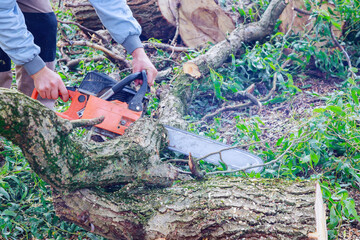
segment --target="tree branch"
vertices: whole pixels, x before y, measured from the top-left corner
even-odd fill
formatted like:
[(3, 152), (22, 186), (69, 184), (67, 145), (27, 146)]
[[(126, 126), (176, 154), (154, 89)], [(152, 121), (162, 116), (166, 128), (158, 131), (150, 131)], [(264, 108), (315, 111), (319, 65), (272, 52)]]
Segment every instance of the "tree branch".
[(99, 50), (103, 52), (108, 56), (110, 60), (116, 63), (116, 61), (118, 61), (123, 64), (127, 67), (129, 67), (132, 65), (126, 59), (125, 57), (120, 56), (112, 51), (100, 45), (87, 41), (73, 41), (69, 40), (67, 41), (59, 41), (58, 43), (58, 47), (71, 46), (85, 46), (93, 48)]

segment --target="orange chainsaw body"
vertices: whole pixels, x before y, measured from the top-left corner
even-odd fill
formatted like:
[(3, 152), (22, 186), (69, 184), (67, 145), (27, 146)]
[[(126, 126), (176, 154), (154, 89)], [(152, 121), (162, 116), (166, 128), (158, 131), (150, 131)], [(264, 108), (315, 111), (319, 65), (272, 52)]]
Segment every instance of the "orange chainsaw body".
[[(142, 116), (143, 107), (143, 103), (147, 89), (147, 80), (146, 71), (141, 71), (143, 72), (134, 73), (128, 76), (119, 82), (116, 81), (103, 74), (92, 72), (87, 74), (79, 87), (67, 87), (70, 99), (71, 99), (71, 104), (67, 110), (63, 112), (57, 112), (56, 114), (61, 117), (68, 120), (87, 119), (92, 119), (104, 116), (104, 121), (94, 126), (100, 129), (105, 130), (114, 134), (109, 134), (112, 136), (115, 134), (120, 135), (123, 135), (125, 130), (134, 122)], [(142, 79), (143, 83), (138, 91), (126, 89), (126, 85), (137, 79)], [(36, 100), (39, 94), (35, 88), (31, 97)], [(124, 98), (124, 96), (130, 96), (130, 99)], [(109, 92), (101, 93), (104, 89)], [(100, 134), (106, 134), (103, 130)], [(106, 94), (110, 92), (110, 96)], [(121, 95), (115, 95), (119, 93)]]
[(111, 101), (107, 101), (90, 95), (86, 105), (86, 107), (82, 117), (82, 119), (91, 119), (99, 117), (104, 116), (105, 118), (103, 122), (95, 126), (102, 129), (121, 135), (123, 135), (125, 130), (134, 122), (140, 118), (143, 112), (136, 112), (128, 109), (128, 104), (117, 100)]
[[(71, 104), (67, 110), (63, 112), (56, 112), (57, 115), (65, 119), (71, 120), (84, 119), (91, 119), (103, 116), (105, 117), (103, 122), (94, 126), (106, 130), (119, 135), (123, 135), (125, 130), (134, 122), (140, 118), (143, 112), (136, 112), (128, 109), (128, 104), (117, 100), (109, 101), (104, 100), (94, 96), (90, 95), (83, 94), (78, 91), (72, 91), (68, 90), (71, 101)], [(38, 93), (35, 89), (31, 97), (34, 99), (37, 99)]]

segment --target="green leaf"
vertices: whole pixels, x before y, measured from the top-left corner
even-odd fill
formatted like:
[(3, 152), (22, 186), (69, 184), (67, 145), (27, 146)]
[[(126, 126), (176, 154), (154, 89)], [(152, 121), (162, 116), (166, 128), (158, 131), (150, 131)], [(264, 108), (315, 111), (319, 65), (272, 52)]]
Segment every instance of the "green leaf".
[(310, 156), (311, 161), (315, 163), (313, 164), (316, 165), (319, 161), (320, 158), (315, 152), (311, 151)]
[(240, 8), (238, 8), (238, 11), (239, 13), (242, 17), (246, 15), (246, 11), (245, 13), (244, 9)]
[(0, 187), (0, 197), (2, 195), (8, 199), (9, 200), (10, 200), (10, 196), (4, 188)]
[(300, 159), (301, 164), (302, 163), (306, 163), (310, 162), (311, 158), (310, 159), (310, 155), (307, 155), (303, 157)]
[(312, 111), (315, 113), (322, 113), (326, 111), (324, 108), (320, 107), (318, 108), (316, 108)]
[(347, 114), (342, 110), (342, 108), (338, 106), (327, 106), (326, 109), (331, 111), (339, 115), (344, 116)]
[(351, 94), (354, 101), (356, 105), (359, 105), (359, 99), (357, 95), (357, 94), (359, 91), (359, 89), (353, 88), (351, 90)]
[(15, 217), (17, 214), (13, 211), (7, 209), (5, 210), (0, 214), (3, 216), (10, 216)]
[(334, 205), (333, 205), (330, 210), (330, 217), (329, 228), (332, 229), (336, 227), (339, 223), (339, 218), (336, 212), (335, 207)]
[(348, 82), (353, 85), (356, 86), (356, 83), (354, 79), (350, 77), (350, 78), (347, 79)]
[(333, 19), (330, 19), (330, 21), (333, 25), (334, 26), (339, 30), (341, 30), (341, 25)]
[(336, 13), (335, 15), (331, 8), (328, 7), (328, 12), (332, 15), (336, 16)]
[(280, 137), (282, 138), (279, 138), (276, 144), (276, 146), (280, 146), (282, 142), (284, 139), (284, 137)]
[(350, 68), (349, 70), (355, 73), (359, 72), (358, 71), (358, 69), (354, 67)]

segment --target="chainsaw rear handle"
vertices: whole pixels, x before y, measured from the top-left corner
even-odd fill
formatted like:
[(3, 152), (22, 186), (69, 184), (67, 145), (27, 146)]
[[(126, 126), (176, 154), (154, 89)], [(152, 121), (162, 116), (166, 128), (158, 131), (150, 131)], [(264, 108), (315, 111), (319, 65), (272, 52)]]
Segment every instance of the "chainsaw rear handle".
[(142, 84), (140, 88), (132, 99), (130, 100), (128, 109), (139, 112), (143, 111), (143, 106), (142, 102), (144, 98), (148, 88), (147, 77), (145, 69), (141, 72), (133, 73), (122, 80), (104, 93), (99, 98), (106, 100), (108, 99), (115, 94), (120, 91), (127, 85), (133, 81), (140, 79), (142, 80)]
[[(66, 87), (68, 91), (69, 94), (69, 98), (72, 99), (72, 96), (73, 98), (75, 92), (73, 92), (77, 89), (74, 87)], [(31, 98), (36, 100), (37, 99), (39, 94), (36, 88), (35, 87), (32, 93)], [(60, 97), (61, 99), (61, 95), (59, 95)]]

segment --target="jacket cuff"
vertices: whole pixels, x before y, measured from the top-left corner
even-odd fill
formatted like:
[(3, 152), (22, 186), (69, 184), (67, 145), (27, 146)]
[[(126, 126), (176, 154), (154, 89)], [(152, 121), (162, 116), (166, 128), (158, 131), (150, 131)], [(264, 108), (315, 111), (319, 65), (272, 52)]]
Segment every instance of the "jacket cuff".
[(122, 44), (123, 46), (126, 50), (128, 54), (132, 54), (133, 51), (138, 48), (143, 48), (143, 46), (138, 35), (129, 35)]
[(23, 66), (27, 72), (30, 76), (36, 73), (46, 66), (45, 62), (37, 55), (34, 59), (29, 62), (25, 63)]

